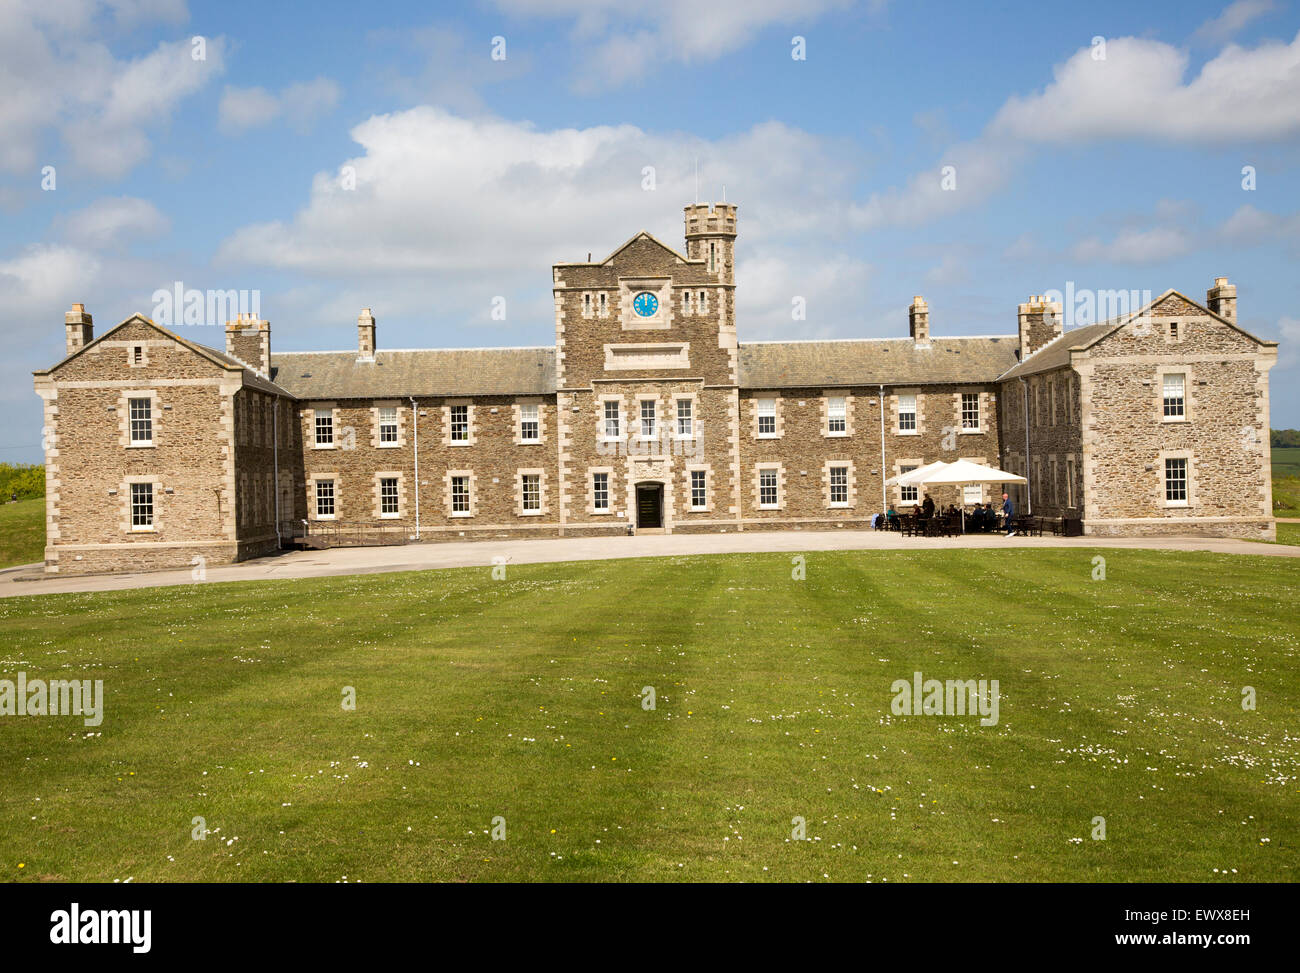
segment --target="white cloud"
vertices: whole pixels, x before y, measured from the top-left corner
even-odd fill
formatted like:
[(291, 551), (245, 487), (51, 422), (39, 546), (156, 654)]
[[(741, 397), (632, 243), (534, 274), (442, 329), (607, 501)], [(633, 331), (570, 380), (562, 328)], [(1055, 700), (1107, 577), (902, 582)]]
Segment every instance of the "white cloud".
[(967, 261), (955, 254), (949, 253), (942, 256), (939, 263), (924, 273), (924, 280), (928, 283), (944, 286), (956, 285), (968, 283), (972, 278), (971, 272)]
[(1276, 139), (1300, 133), (1300, 113), (1294, 108), (1300, 101), (1300, 36), (1287, 43), (1269, 41), (1251, 49), (1228, 45), (1187, 82), (1188, 52), (1159, 41), (1127, 37), (1107, 41), (1105, 60), (1093, 60), (1091, 47), (1081, 49), (1054, 70), (1054, 81), (1038, 94), (1009, 98), (989, 127), (989, 134), (1032, 142), (1058, 143), (1135, 137), (1214, 142), (1245, 139)]
[(874, 193), (866, 202), (850, 206), (853, 224), (858, 229), (867, 230), (890, 225), (905, 225), (933, 220), (965, 208), (977, 205), (996, 193), (1012, 176), (1025, 152), (1021, 146), (983, 137), (953, 146), (931, 170), (916, 174), (905, 187)]
[[(841, 208), (853, 168), (819, 137), (771, 122), (713, 143), (677, 133), (651, 134), (629, 125), (541, 131), (528, 124), (489, 118), (463, 118), (435, 108), (422, 107), (370, 118), (351, 131), (365, 153), (344, 163), (356, 171), (356, 190), (342, 189), (337, 172), (316, 176), (309, 204), (291, 221), (249, 225), (222, 244), (222, 258), (332, 274), (416, 270), (476, 271), (500, 267), (517, 259), (520, 266), (534, 266), (539, 251), (560, 260), (622, 244), (622, 239), (592, 237), (592, 228), (606, 225), (611, 211), (680, 245), (680, 205), (694, 196), (694, 164), (700, 158), (703, 198), (717, 198), (725, 185), (732, 199), (762, 201), (762, 211), (745, 216), (747, 238), (752, 241), (775, 234), (783, 238), (811, 229), (824, 239), (852, 228)], [(641, 189), (646, 166), (655, 168), (656, 191)], [(815, 166), (821, 178), (810, 186), (805, 173)]]
[(1105, 262), (1135, 264), (1149, 264), (1158, 263), (1185, 255), (1196, 246), (1196, 238), (1183, 228), (1166, 226), (1142, 230), (1127, 228), (1118, 233), (1115, 238), (1107, 242), (1094, 237), (1086, 239), (1075, 245), (1071, 254), (1075, 260), (1082, 262)]
[[(1279, 345), (1279, 356), (1276, 371), (1288, 370), (1300, 365), (1300, 318), (1288, 317), (1280, 318), (1276, 328), (1277, 338)], [(1276, 383), (1280, 377), (1275, 371), (1272, 380)]]
[(236, 88), (228, 85), (224, 90), (219, 106), (219, 124), (221, 131), (228, 134), (241, 132), (246, 129), (258, 127), (268, 124), (277, 117), (281, 109), (279, 99), (262, 87)]
[(1202, 24), (1195, 33), (1196, 38), (1212, 43), (1227, 41), (1238, 33), (1250, 23), (1275, 9), (1276, 5), (1273, 0), (1235, 0), (1218, 16)]
[[(791, 334), (791, 299), (800, 295), (808, 300), (810, 329), (850, 324), (844, 313), (869, 277), (867, 265), (842, 254), (855, 229), (844, 205), (856, 174), (851, 148), (775, 122), (712, 142), (678, 133), (647, 133), (631, 125), (549, 130), (493, 118), (465, 118), (429, 106), (371, 118), (351, 131), (363, 152), (344, 163), (356, 170), (356, 190), (342, 189), (337, 172), (316, 175), (309, 202), (290, 220), (247, 225), (221, 243), (217, 263), (301, 272), (390, 317), (405, 312), (486, 321), (492, 296), (509, 296), (511, 321), (529, 320), (549, 331), (551, 314), (546, 287), (548, 263), (605, 256), (637, 229), (647, 229), (675, 250), (683, 248), (682, 206), (695, 197), (695, 161), (700, 161), (702, 200), (727, 198), (740, 204), (740, 272), (748, 283), (740, 297), (749, 334)], [(346, 317), (317, 290), (304, 288), (297, 310), (318, 319)], [(655, 168), (656, 190), (641, 189), (646, 166)]]
[[(761, 30), (782, 24), (801, 34), (827, 13), (847, 10), (855, 5), (854, 0), (711, 0), (705, 4), (694, 0), (662, 0), (649, 4), (629, 4), (624, 0), (495, 0), (497, 8), (515, 15), (573, 21), (574, 34), (594, 51), (580, 70), (587, 71), (579, 80), (580, 87), (594, 89), (623, 84), (646, 73), (651, 67), (666, 62), (712, 61), (748, 45)], [(863, 6), (876, 13), (885, 6), (885, 0), (873, 0)], [(788, 58), (788, 49), (778, 55)]]
[(1224, 237), (1237, 244), (1265, 243), (1278, 238), (1300, 238), (1300, 213), (1285, 215), (1262, 211), (1251, 205), (1242, 205), (1221, 226), (1220, 231)]
[(62, 217), (56, 221), (61, 231), (61, 235), (70, 241), (96, 250), (119, 245), (129, 237), (135, 239), (153, 239), (170, 231), (170, 221), (149, 201), (133, 197), (105, 197), (82, 209)]
[(153, 18), (169, 24), (184, 17), (184, 4), (164, 0), (51, 2), (44, 0), (12, 0), (0, 6), (0, 150), (0, 168), (14, 172), (35, 170), (49, 148), (50, 135), (59, 133), (76, 163), (101, 176), (120, 177), (146, 158), (150, 149), (147, 131), (167, 121), (178, 105), (222, 71), (225, 43), (220, 37), (207, 38), (206, 60), (193, 60), (189, 38), (159, 44), (153, 51), (134, 58), (117, 58), (104, 41), (103, 18), (113, 15), (122, 26)]
[(262, 127), (281, 117), (297, 132), (303, 133), (309, 130), (319, 118), (333, 110), (340, 98), (340, 88), (334, 81), (321, 77), (308, 82), (297, 82), (285, 87), (277, 96), (260, 87), (226, 87), (219, 105), (219, 124), (221, 131), (227, 134), (238, 134), (249, 129)]
[(95, 288), (102, 264), (95, 254), (74, 246), (58, 244), (29, 245), (20, 255), (0, 261), (0, 304), (4, 305), (6, 314), (39, 312), (63, 302), (67, 294)]

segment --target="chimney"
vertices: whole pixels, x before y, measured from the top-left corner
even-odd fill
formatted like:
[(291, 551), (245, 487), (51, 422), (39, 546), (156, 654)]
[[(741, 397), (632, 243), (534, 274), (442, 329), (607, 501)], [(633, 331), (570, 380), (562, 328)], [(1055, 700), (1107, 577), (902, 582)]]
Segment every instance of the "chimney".
[(250, 368), (266, 376), (270, 375), (270, 328), (269, 321), (261, 319), (253, 313), (237, 312), (236, 321), (226, 321), (226, 353), (240, 361)]
[(1063, 331), (1062, 305), (1058, 302), (1049, 302), (1044, 295), (1032, 295), (1028, 301), (1018, 306), (1020, 357), (1021, 362), (1049, 343), (1062, 335)]
[(1237, 320), (1237, 286), (1228, 283), (1228, 277), (1216, 277), (1212, 288), (1207, 291), (1207, 306), (1210, 311), (1235, 324)]
[(72, 305), (71, 310), (65, 313), (66, 354), (70, 356), (93, 340), (93, 316), (86, 312), (84, 304), (77, 303)]
[(929, 317), (928, 306), (923, 296), (914, 296), (914, 300), (909, 309), (909, 320), (910, 334), (915, 344), (928, 344), (930, 340)]
[(363, 308), (358, 318), (358, 359), (366, 361), (373, 361), (375, 354), (375, 336), (376, 322), (370, 308)]

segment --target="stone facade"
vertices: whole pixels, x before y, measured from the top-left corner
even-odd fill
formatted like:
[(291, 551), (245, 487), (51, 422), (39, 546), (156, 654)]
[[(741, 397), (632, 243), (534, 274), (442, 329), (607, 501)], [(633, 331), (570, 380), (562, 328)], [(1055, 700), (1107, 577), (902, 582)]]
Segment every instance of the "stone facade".
[[(917, 296), (909, 309), (907, 337), (855, 341), (739, 343), (735, 309), (736, 206), (687, 206), (683, 253), (641, 232), (603, 260), (554, 266), (555, 345), (548, 348), (388, 352), (379, 345), (370, 308), (359, 315), (356, 351), (272, 354), (269, 322), (245, 315), (227, 324), (225, 352), (204, 347), (135, 315), (98, 339), (81, 304), (66, 315), (67, 358), (35, 376), (45, 407), (48, 572), (73, 573), (207, 564), (266, 554), (298, 535), (342, 529), (421, 541), (665, 532), (861, 528), (889, 506), (904, 510), (925, 496), (886, 481), (918, 465), (962, 458), (1024, 474), (1030, 482), (1014, 491), (1024, 513), (1081, 519), (1096, 534), (1209, 533), (1272, 537), (1268, 455), (1268, 374), (1277, 349), (1236, 327), (1236, 288), (1219, 278), (1201, 306), (1172, 290), (1133, 316), (1062, 333), (1060, 307), (1037, 295), (1018, 307), (1017, 333), (988, 338), (933, 337), (927, 301)], [(1000, 500), (996, 485), (933, 490), (937, 504)]]

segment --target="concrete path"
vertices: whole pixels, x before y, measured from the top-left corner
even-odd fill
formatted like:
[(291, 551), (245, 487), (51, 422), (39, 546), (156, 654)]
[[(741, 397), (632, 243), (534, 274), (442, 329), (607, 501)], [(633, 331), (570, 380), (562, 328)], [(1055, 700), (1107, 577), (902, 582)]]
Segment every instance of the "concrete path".
[[(824, 550), (904, 550), (1044, 548), (1174, 550), (1295, 558), (1300, 557), (1300, 546), (1277, 545), (1222, 538), (1121, 538), (1005, 537), (999, 534), (941, 538), (904, 537), (893, 532), (837, 531), (795, 531), (522, 540), (416, 544), (398, 547), (342, 548), (323, 551), (300, 551), (207, 569), (205, 582), (252, 581), (282, 578), (301, 578), (459, 567), (490, 567), (497, 556), (515, 564), (703, 554), (819, 551)], [(0, 570), (0, 597), (183, 585), (195, 583), (190, 570), (74, 577), (45, 577), (40, 564)]]

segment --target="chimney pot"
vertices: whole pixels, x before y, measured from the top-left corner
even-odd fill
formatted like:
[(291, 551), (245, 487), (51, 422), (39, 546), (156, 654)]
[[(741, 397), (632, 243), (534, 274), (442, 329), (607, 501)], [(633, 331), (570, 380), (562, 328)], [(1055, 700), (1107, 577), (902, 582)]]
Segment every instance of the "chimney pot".
[(93, 320), (92, 315), (86, 313), (84, 304), (78, 303), (72, 305), (71, 310), (65, 313), (65, 342), (66, 354), (70, 355), (79, 350), (93, 340)]
[(915, 343), (920, 344), (928, 343), (930, 339), (928, 306), (923, 296), (917, 295), (909, 309), (909, 329), (910, 335)]
[(358, 358), (365, 360), (374, 360), (376, 340), (376, 323), (371, 308), (363, 308), (358, 318)]
[(1207, 300), (1206, 305), (1210, 311), (1226, 319), (1235, 323), (1237, 319), (1237, 289), (1235, 285), (1229, 283), (1227, 277), (1215, 277), (1214, 286), (1207, 291)]

